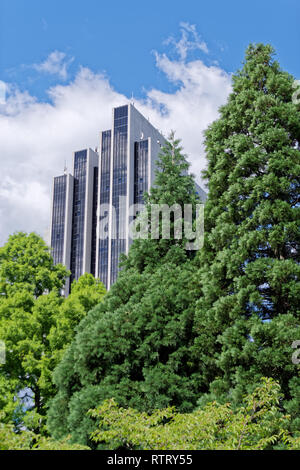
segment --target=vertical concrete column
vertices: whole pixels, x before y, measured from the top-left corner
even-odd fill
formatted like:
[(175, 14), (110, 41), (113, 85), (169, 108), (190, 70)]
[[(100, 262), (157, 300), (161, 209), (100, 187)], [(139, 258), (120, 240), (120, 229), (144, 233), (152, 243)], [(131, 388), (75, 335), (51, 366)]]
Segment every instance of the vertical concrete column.
[(90, 272), (91, 262), (92, 231), (93, 211), (93, 205), (94, 183), (94, 168), (98, 166), (98, 154), (89, 148), (87, 152), (86, 179), (85, 206), (84, 235), (83, 255), (83, 259), (82, 274)]

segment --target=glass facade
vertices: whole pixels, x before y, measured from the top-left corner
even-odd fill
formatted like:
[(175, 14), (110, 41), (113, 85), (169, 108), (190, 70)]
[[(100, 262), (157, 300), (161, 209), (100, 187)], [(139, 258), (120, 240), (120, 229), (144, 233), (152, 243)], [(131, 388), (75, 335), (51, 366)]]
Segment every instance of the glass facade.
[(144, 204), (143, 195), (147, 191), (148, 187), (148, 140), (144, 140), (139, 142), (135, 142), (134, 165), (134, 204)]
[[(100, 179), (100, 204), (109, 204), (110, 198), (110, 175), (111, 153), (111, 130), (102, 132), (102, 147), (100, 167), (101, 168)], [(102, 218), (99, 222), (99, 234), (107, 232), (107, 238), (104, 239), (100, 237), (99, 242), (98, 278), (103, 282), (106, 287), (108, 286), (108, 233), (107, 214), (102, 214)]]
[(77, 279), (82, 275), (83, 263), (84, 230), (85, 208), (86, 182), (87, 172), (87, 150), (82, 150), (84, 151), (75, 152), (74, 161), (74, 182), (73, 205), (72, 233), (71, 248), (71, 284), (74, 279)]
[[(60, 176), (54, 179), (53, 210), (53, 221), (51, 229), (51, 241), (54, 263), (65, 262), (71, 272), (70, 283), (88, 271), (101, 280), (108, 289), (114, 283), (119, 275), (119, 262), (121, 253), (125, 253), (132, 241), (128, 232), (128, 225), (137, 215), (132, 215), (127, 219), (127, 204), (144, 204), (144, 194), (148, 188), (153, 173), (149, 174), (150, 163), (152, 168), (159, 149), (157, 142), (163, 141), (161, 134), (131, 104), (114, 108), (112, 128), (101, 133), (101, 151), (99, 156), (96, 149), (85, 149), (74, 153), (74, 174)], [(130, 160), (130, 168), (127, 167)]]
[(52, 253), (54, 264), (63, 263), (64, 238), (65, 224), (66, 196), (67, 179), (67, 175), (62, 175), (54, 178), (53, 203), (52, 214), (51, 243)]
[(93, 184), (93, 196), (92, 219), (92, 233), (91, 256), (91, 272), (96, 278), (96, 256), (97, 234), (97, 210), (98, 188), (98, 167), (94, 167)]
[(116, 222), (115, 233), (112, 234), (111, 247), (111, 276), (110, 283), (113, 284), (116, 280), (119, 269), (118, 267), (120, 254), (126, 251), (126, 242), (125, 238), (126, 234), (126, 211), (120, 207), (119, 200), (120, 196), (127, 197), (127, 154), (128, 132), (128, 105), (114, 109), (114, 132), (113, 155), (113, 175), (112, 198), (112, 204), (115, 209), (116, 215)]

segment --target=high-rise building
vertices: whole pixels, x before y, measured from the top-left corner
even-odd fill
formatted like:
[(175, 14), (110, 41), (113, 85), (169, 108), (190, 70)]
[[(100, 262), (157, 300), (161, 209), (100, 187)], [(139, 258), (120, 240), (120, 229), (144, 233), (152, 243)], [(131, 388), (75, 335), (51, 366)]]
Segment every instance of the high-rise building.
[(69, 292), (70, 282), (78, 278), (84, 273), (89, 272), (101, 279), (108, 289), (117, 279), (120, 253), (127, 253), (131, 242), (129, 231), (128, 220), (136, 215), (130, 213), (130, 208), (135, 204), (142, 204), (144, 191), (149, 191), (154, 179), (155, 160), (165, 139), (162, 135), (132, 104), (113, 108), (112, 129), (101, 132), (99, 152), (88, 149), (73, 152), (73, 174), (66, 174), (53, 178), (53, 198), (51, 232), (51, 245), (54, 262), (64, 264), (71, 272), (71, 277), (66, 286), (66, 293)]
[[(51, 245), (54, 264), (63, 263), (72, 273), (66, 284), (65, 293), (69, 294), (71, 282), (85, 273), (91, 273), (102, 281), (108, 290), (118, 276), (120, 253), (127, 253), (131, 242), (129, 224), (143, 206), (143, 194), (150, 189), (154, 181), (155, 171), (155, 163), (161, 147), (165, 141), (163, 136), (131, 103), (113, 109), (111, 130), (101, 132), (99, 150), (85, 149), (73, 152), (73, 174), (65, 174), (54, 178), (51, 229)], [(196, 184), (201, 199), (205, 200), (207, 194)], [(131, 213), (133, 206), (137, 213)]]

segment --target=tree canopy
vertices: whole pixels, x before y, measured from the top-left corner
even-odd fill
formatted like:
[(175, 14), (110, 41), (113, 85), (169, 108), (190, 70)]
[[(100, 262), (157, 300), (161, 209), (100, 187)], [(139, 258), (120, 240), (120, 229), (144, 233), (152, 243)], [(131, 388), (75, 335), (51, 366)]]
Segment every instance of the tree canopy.
[(299, 226), (300, 216), (299, 196), (300, 180), (300, 108), (292, 101), (294, 78), (280, 69), (273, 56), (274, 52), (271, 46), (258, 44), (248, 46), (244, 65), (233, 77), (233, 90), (224, 106), (220, 110), (220, 117), (207, 129), (205, 142), (208, 165), (204, 173), (209, 189), (205, 210), (205, 233), (204, 248), (197, 254), (200, 294), (196, 310), (195, 329), (198, 333), (195, 348), (212, 378), (210, 386), (211, 397), (230, 398), (237, 403), (241, 401), (242, 394), (251, 391), (261, 376), (272, 377), (280, 382), (284, 395), (286, 408), (293, 416), (294, 426), (299, 428), (299, 393), (300, 387), (299, 366), (292, 363), (292, 341), (299, 339), (300, 305)]
[(8, 297), (17, 292), (26, 291), (30, 293), (36, 298), (48, 291), (57, 290), (61, 289), (68, 273), (65, 267), (59, 264), (54, 266), (49, 249), (41, 237), (34, 233), (27, 234), (22, 232), (9, 236), (8, 242), (4, 246), (0, 248), (0, 294), (4, 297)]
[(73, 284), (72, 294), (66, 299), (60, 295), (68, 271), (61, 265), (54, 266), (50, 251), (41, 238), (34, 234), (19, 233), (11, 236), (6, 244), (0, 250), (0, 283), (2, 291), (0, 298), (0, 339), (4, 342), (6, 350), (6, 361), (0, 367), (1, 408), (4, 412), (3, 419), (6, 423), (13, 421), (18, 429), (26, 421), (27, 428), (37, 432), (46, 432), (44, 423), (48, 402), (55, 392), (55, 387), (52, 380), (52, 373), (61, 358), (64, 350), (74, 337), (77, 324), (91, 308), (100, 302), (105, 293), (105, 289), (102, 283), (88, 273)]

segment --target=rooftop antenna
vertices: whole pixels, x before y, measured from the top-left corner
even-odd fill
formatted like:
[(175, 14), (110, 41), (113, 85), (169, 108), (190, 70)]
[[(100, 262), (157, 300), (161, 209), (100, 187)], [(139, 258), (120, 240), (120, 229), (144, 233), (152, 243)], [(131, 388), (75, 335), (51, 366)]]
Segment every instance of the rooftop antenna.
[(134, 107), (134, 96), (132, 91), (131, 98), (131, 103)]
[(65, 159), (64, 166), (64, 175), (68, 174), (67, 173), (67, 163)]

